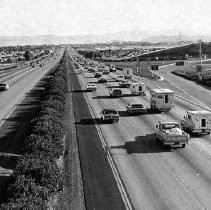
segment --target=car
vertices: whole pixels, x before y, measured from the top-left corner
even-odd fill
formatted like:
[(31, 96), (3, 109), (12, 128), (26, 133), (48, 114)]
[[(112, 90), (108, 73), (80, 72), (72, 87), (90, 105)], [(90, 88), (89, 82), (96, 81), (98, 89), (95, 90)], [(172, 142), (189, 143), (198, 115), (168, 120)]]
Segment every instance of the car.
[(130, 87), (131, 84), (130, 84), (129, 80), (126, 80), (124, 79), (119, 82), (119, 87)]
[(107, 121), (118, 122), (119, 120), (119, 116), (118, 112), (114, 109), (103, 109), (101, 113), (101, 120), (103, 121)]
[(88, 70), (90, 73), (95, 73), (95, 69), (93, 67), (89, 67)]
[(147, 113), (147, 111), (146, 107), (142, 106), (144, 105), (138, 102), (130, 102), (130, 103), (126, 105), (126, 109), (128, 113), (137, 113), (135, 114), (140, 113)]
[(89, 91), (96, 91), (96, 89), (97, 89), (95, 84), (91, 83), (88, 83), (86, 87), (86, 90)]
[(115, 78), (116, 81), (119, 82), (123, 80), (124, 79), (124, 75), (117, 75)]
[(116, 68), (114, 66), (110, 66), (109, 69), (110, 72), (116, 72)]
[(109, 95), (112, 97), (121, 97), (123, 94), (121, 89), (119, 88), (113, 88), (109, 91)]
[(7, 91), (9, 89), (9, 85), (7, 84), (0, 84), (0, 91)]
[(104, 68), (106, 69), (103, 69), (103, 74), (109, 74), (110, 72), (108, 68)]
[(95, 72), (94, 77), (98, 78), (102, 76), (102, 72)]
[(98, 83), (107, 83), (107, 78), (105, 77), (101, 77), (98, 79)]

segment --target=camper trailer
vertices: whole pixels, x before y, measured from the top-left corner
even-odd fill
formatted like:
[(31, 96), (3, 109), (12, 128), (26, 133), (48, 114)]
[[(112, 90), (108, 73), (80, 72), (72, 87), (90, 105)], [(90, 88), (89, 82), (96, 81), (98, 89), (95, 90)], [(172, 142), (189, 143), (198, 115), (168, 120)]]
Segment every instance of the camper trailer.
[(187, 113), (181, 121), (181, 125), (183, 129), (184, 130), (191, 133), (204, 134), (205, 134), (209, 135), (211, 131), (211, 112), (209, 111), (203, 110), (199, 110), (201, 111), (187, 111)]
[(150, 92), (151, 97), (150, 99), (150, 103), (151, 109), (161, 111), (168, 111), (174, 108), (175, 104), (174, 94), (175, 92), (169, 89), (151, 89)]
[(125, 77), (125, 79), (131, 79), (133, 74), (133, 69), (131, 68), (124, 68), (123, 70), (123, 74)]
[(132, 84), (131, 84), (130, 88), (132, 96), (133, 95), (146, 95), (145, 91), (146, 93), (146, 84), (144, 83), (134, 83)]

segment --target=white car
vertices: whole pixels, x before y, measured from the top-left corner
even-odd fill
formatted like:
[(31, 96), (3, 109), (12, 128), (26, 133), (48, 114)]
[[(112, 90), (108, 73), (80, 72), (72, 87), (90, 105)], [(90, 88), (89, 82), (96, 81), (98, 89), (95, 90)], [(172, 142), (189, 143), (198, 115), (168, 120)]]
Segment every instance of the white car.
[(119, 87), (130, 87), (131, 83), (130, 85), (130, 82), (127, 80), (124, 79), (119, 82)]
[(130, 102), (130, 103), (126, 105), (126, 109), (128, 113), (147, 113), (147, 109), (143, 106), (143, 104), (135, 102)]
[(124, 75), (117, 75), (115, 79), (118, 83), (119, 82), (123, 80), (124, 78), (125, 80)]
[(91, 83), (88, 83), (86, 87), (86, 90), (89, 91), (96, 91), (97, 88), (95, 84)]
[(101, 120), (104, 121), (109, 121), (118, 122), (119, 120), (119, 116), (118, 112), (114, 109), (104, 109), (103, 111), (102, 109), (101, 116)]

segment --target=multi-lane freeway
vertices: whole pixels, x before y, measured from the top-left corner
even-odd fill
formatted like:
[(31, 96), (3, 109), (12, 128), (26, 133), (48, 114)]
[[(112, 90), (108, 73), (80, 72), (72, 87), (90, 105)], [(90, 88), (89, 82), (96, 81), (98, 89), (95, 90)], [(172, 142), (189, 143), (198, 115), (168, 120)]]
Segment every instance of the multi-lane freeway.
[(55, 60), (54, 57), (48, 57), (43, 59), (42, 63), (46, 64), (42, 67), (40, 67), (39, 64), (35, 67), (33, 69), (32, 67), (28, 65), (24, 65), (10, 70), (0, 71), (0, 83), (5, 83), (9, 85), (10, 87), (8, 91), (4, 92), (0, 92), (0, 122), (13, 108), (24, 96), (50, 69), (56, 65), (61, 58), (62, 54), (62, 51), (60, 50), (60, 54)]
[[(211, 104), (210, 91), (209, 89), (199, 86), (194, 83), (172, 75), (167, 67), (159, 71), (161, 75), (180, 87), (174, 87), (178, 95), (182, 95), (186, 100), (180, 97), (176, 97), (176, 105), (174, 110), (162, 113), (154, 113), (150, 112), (136, 116), (129, 115), (126, 111), (126, 106), (130, 101), (141, 102), (145, 107), (150, 108), (149, 101), (150, 100), (149, 91), (154, 85), (162, 85), (166, 86), (166, 81), (152, 81), (148, 80), (146, 96), (131, 96), (130, 92), (128, 88), (122, 88), (123, 93), (123, 97), (117, 98), (110, 98), (108, 93), (111, 87), (118, 87), (118, 83), (114, 81), (115, 73), (108, 74), (108, 83), (97, 83), (97, 78), (94, 78), (93, 74), (86, 71), (77, 75), (81, 87), (77, 87), (72, 84), (74, 92), (73, 98), (75, 99), (75, 111), (79, 112), (76, 116), (76, 126), (78, 130), (82, 129), (80, 134), (78, 134), (78, 139), (83, 135), (91, 135), (86, 140), (90, 142), (79, 143), (81, 153), (85, 152), (82, 144), (86, 144), (93, 147), (93, 152), (99, 152), (97, 155), (91, 154), (88, 156), (80, 154), (82, 163), (81, 164), (87, 168), (82, 169), (83, 173), (92, 170), (89, 177), (83, 175), (85, 194), (88, 190), (91, 196), (86, 201), (91, 206), (104, 207), (110, 202), (112, 206), (118, 209), (123, 209), (123, 204), (117, 194), (117, 188), (114, 182), (110, 177), (110, 173), (105, 158), (100, 159), (100, 152), (99, 148), (100, 140), (105, 140), (107, 152), (105, 150), (105, 155), (110, 154), (114, 163), (114, 168), (111, 170), (117, 169), (120, 176), (116, 176), (119, 188), (125, 204), (136, 209), (192, 209), (211, 209), (211, 203), (211, 139), (211, 135), (197, 136), (192, 136), (186, 148), (175, 148), (170, 151), (164, 150), (160, 144), (155, 141), (155, 126), (159, 120), (180, 120), (187, 110), (199, 110)], [(10, 70), (0, 72), (0, 81), (9, 84), (10, 88), (8, 91), (0, 93), (0, 118), (1, 126), (5, 123), (5, 119), (12, 113), (16, 105), (23, 99), (25, 95), (61, 58), (64, 50), (60, 50), (58, 58), (46, 58), (44, 67), (33, 67), (25, 66)], [(111, 124), (99, 122), (100, 112), (105, 108), (113, 108), (117, 109), (120, 115), (120, 119), (118, 123)], [(85, 109), (81, 109), (82, 105), (82, 101), (77, 101), (77, 94), (81, 94), (89, 81), (97, 84), (97, 92), (85, 92), (83, 93), (89, 110), (91, 114), (91, 119), (86, 118)], [(90, 169), (85, 165), (89, 162), (88, 158), (93, 159), (93, 157), (99, 158), (94, 160), (99, 164), (89, 163), (95, 167)], [(145, 79), (134, 75), (132, 80), (133, 82), (146, 81)], [(96, 125), (97, 130), (93, 130), (93, 125)], [(98, 199), (98, 204), (95, 203), (96, 199)], [(92, 196), (98, 194), (97, 198)], [(107, 196), (103, 200), (103, 195)], [(195, 105), (199, 102), (200, 106)], [(82, 124), (86, 125), (80, 128)], [(85, 130), (92, 128), (90, 131)], [(75, 81), (75, 77), (71, 80)], [(101, 138), (97, 138), (98, 134)], [(96, 168), (101, 164), (100, 168)], [(106, 175), (102, 173), (106, 171)]]
[[(199, 136), (192, 136), (186, 148), (175, 148), (170, 151), (164, 150), (160, 144), (155, 141), (155, 126), (159, 120), (180, 120), (187, 110), (200, 110), (201, 108), (193, 103), (184, 100), (180, 98), (176, 98), (176, 105), (174, 110), (162, 113), (149, 113), (144, 115), (134, 116), (127, 115), (126, 106), (129, 101), (140, 102), (144, 105), (149, 108), (149, 89), (148, 87), (146, 96), (131, 96), (128, 88), (122, 89), (124, 94), (122, 98), (110, 98), (108, 93), (110, 88), (118, 85), (113, 78), (116, 74), (110, 73), (108, 77), (108, 83), (98, 84), (92, 73), (86, 72), (82, 74), (78, 74), (78, 78), (81, 84), (82, 89), (85, 89), (86, 83), (91, 82), (96, 83), (97, 87), (97, 92), (84, 92), (86, 99), (92, 113), (92, 117), (97, 123), (96, 119), (100, 117), (100, 111), (104, 108), (113, 108), (117, 109), (120, 115), (120, 122), (112, 124), (96, 123), (107, 143), (110, 152), (119, 172), (134, 209), (185, 209), (211, 209), (211, 159), (211, 135)], [(187, 90), (192, 88), (192, 82), (186, 81), (185, 85)], [(143, 81), (140, 77), (134, 76), (132, 81)], [(208, 100), (208, 96), (200, 95)]]

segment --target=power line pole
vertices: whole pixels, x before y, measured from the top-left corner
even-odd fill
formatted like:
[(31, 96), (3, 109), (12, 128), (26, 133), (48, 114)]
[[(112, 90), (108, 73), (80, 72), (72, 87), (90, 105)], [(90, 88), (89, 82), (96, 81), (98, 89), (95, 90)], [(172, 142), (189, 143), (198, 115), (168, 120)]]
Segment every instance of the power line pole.
[(202, 52), (201, 48), (202, 40), (200, 38), (199, 43), (199, 52), (200, 64), (202, 67), (202, 53), (201, 50)]

